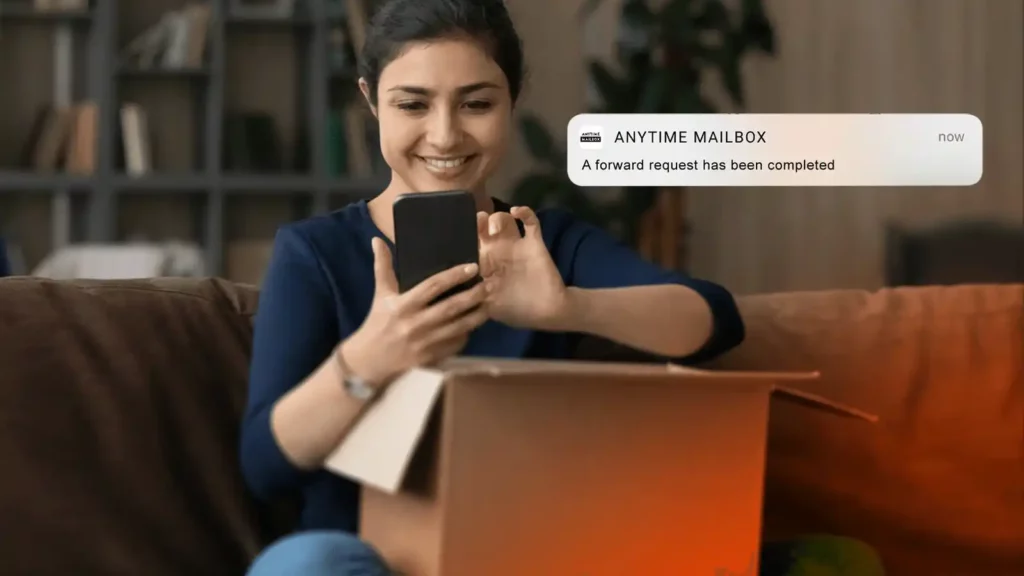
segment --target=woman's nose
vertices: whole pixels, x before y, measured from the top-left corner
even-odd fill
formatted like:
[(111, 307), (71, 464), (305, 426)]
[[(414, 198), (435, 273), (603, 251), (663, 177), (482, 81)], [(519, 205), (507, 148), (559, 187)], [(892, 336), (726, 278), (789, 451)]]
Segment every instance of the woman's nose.
[(450, 112), (444, 111), (439, 111), (433, 115), (428, 124), (426, 138), (427, 143), (438, 151), (441, 152), (449, 151), (457, 147), (461, 143), (462, 135), (462, 131), (456, 115)]

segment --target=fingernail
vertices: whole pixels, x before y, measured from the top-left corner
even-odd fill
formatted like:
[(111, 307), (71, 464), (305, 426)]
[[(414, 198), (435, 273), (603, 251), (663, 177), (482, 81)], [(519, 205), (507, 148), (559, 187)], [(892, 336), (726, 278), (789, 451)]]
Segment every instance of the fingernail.
[(498, 223), (495, 221), (491, 221), (489, 224), (489, 234), (493, 235), (498, 233)]
[(476, 264), (470, 264), (465, 266), (463, 270), (466, 275), (472, 275), (476, 273), (478, 269), (478, 265)]

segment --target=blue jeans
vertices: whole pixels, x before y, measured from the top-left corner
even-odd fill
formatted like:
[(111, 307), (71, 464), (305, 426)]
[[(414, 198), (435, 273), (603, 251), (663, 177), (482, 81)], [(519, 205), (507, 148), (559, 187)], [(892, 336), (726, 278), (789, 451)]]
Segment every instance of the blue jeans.
[(268, 547), (255, 559), (247, 572), (247, 576), (392, 576), (390, 571), (377, 551), (354, 535), (339, 531), (309, 531), (287, 536)]
[[(391, 572), (377, 552), (354, 535), (339, 531), (311, 531), (288, 536), (270, 546), (256, 558), (246, 576), (392, 576)], [(761, 551), (760, 576), (884, 576), (884, 569), (878, 556), (869, 546), (855, 540), (830, 536), (810, 536), (786, 542), (765, 543)]]

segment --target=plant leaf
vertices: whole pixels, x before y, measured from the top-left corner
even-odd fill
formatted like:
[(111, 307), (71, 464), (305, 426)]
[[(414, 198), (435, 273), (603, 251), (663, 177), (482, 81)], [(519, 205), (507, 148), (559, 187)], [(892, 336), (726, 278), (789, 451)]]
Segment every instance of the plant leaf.
[(706, 0), (702, 4), (693, 18), (693, 22), (695, 27), (701, 30), (728, 32), (731, 24), (729, 10), (721, 0)]
[(758, 17), (745, 18), (741, 25), (742, 32), (747, 43), (763, 53), (771, 55), (775, 55), (775, 38), (774, 31), (769, 21), (766, 16), (762, 15)]
[(727, 35), (719, 54), (718, 66), (721, 74), (723, 85), (736, 105), (742, 107), (745, 103), (745, 94), (742, 77), (742, 62), (743, 50), (739, 33)]
[(668, 74), (666, 70), (658, 68), (651, 71), (645, 80), (641, 89), (636, 109), (636, 113), (657, 113), (670, 112), (665, 109), (668, 78)]
[(540, 119), (532, 115), (524, 115), (520, 120), (520, 130), (528, 150), (533, 158), (549, 164), (554, 161), (560, 154), (552, 137)]
[(657, 22), (657, 17), (652, 11), (646, 0), (623, 0), (620, 16), (620, 25), (638, 32), (651, 29)]
[(743, 0), (741, 7), (741, 23), (740, 27), (746, 43), (763, 52), (770, 55), (775, 53), (775, 37), (773, 28), (765, 10), (763, 0)]
[(664, 43), (669, 44), (682, 48), (698, 44), (698, 31), (694, 24), (692, 16), (692, 0), (671, 0), (662, 7), (658, 15), (661, 27), (661, 38)]
[(603, 108), (609, 111), (623, 111), (623, 100), (627, 95), (622, 82), (601, 62), (595, 60), (590, 62), (589, 67), (590, 77), (602, 100), (603, 104)]
[(671, 112), (679, 114), (702, 114), (713, 113), (716, 111), (714, 106), (706, 100), (700, 92), (699, 86), (695, 86), (688, 89), (681, 89), (673, 90), (674, 99), (671, 104)]

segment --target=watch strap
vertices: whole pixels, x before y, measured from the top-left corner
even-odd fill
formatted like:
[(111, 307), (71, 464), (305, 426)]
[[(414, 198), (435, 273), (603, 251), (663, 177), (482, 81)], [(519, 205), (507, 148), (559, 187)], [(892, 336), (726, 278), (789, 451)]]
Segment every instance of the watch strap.
[(342, 386), (347, 395), (354, 399), (363, 402), (369, 401), (375, 397), (378, 391), (377, 388), (366, 380), (355, 374), (352, 371), (348, 366), (339, 348), (335, 354), (342, 376)]

